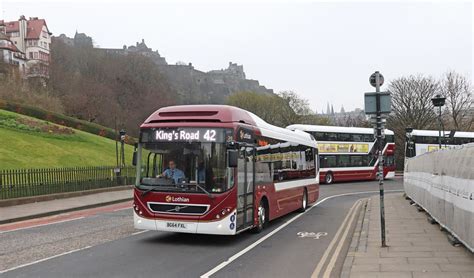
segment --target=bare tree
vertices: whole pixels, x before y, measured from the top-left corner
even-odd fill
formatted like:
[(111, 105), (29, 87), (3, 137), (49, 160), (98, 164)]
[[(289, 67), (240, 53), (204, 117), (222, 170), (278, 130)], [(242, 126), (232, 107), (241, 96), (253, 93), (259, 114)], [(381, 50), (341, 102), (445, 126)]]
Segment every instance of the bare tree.
[(410, 76), (398, 78), (390, 82), (389, 87), (392, 97), (392, 111), (387, 120), (387, 127), (395, 132), (395, 142), (397, 147), (395, 152), (396, 162), (398, 169), (403, 168), (405, 132), (405, 128), (409, 127), (417, 129), (428, 129), (436, 124), (436, 117), (431, 100), (438, 91), (438, 82), (431, 77), (425, 77), (421, 75), (410, 75)]
[(439, 89), (441, 94), (446, 97), (446, 107), (449, 118), (448, 126), (456, 130), (470, 130), (474, 123), (474, 118), (471, 114), (472, 112), (470, 111), (473, 106), (473, 89), (469, 80), (465, 77), (453, 71), (448, 71), (442, 78)]
[(412, 76), (398, 78), (389, 83), (389, 87), (392, 97), (392, 114), (390, 114), (389, 122), (392, 128), (403, 129), (406, 127), (410, 127), (418, 129), (423, 129), (430, 128), (436, 120), (436, 115), (434, 112), (431, 98), (434, 97), (438, 90), (438, 82), (431, 77), (425, 77), (421, 75)]

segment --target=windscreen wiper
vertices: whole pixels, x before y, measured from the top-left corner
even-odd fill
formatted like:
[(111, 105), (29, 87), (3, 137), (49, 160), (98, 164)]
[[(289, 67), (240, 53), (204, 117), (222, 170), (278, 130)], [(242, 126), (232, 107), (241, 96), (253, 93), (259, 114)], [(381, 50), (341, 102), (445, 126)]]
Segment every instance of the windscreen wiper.
[(196, 184), (195, 183), (196, 187), (200, 188), (204, 193), (206, 193), (207, 196), (212, 199), (215, 197), (203, 187), (201, 186), (197, 183)]
[(154, 187), (150, 188), (146, 190), (141, 193), (141, 197), (143, 197), (150, 192), (155, 190), (156, 188), (157, 187)]

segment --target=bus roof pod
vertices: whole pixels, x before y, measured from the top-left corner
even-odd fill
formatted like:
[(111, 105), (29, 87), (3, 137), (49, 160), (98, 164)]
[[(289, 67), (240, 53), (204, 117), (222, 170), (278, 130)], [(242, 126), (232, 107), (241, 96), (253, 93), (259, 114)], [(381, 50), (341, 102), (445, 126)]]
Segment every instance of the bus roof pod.
[[(415, 130), (415, 129), (410, 133), (414, 136), (425, 136), (438, 137), (439, 135), (439, 131), (437, 130)], [(457, 138), (474, 138), (474, 132), (469, 132), (457, 131), (454, 133), (454, 137)], [(449, 136), (451, 132), (452, 131), (445, 131), (444, 134), (445, 136)]]
[[(373, 128), (351, 127), (332, 126), (312, 125), (298, 124), (294, 124), (292, 125), (287, 126), (288, 129), (295, 130), (309, 131), (326, 132), (346, 133), (367, 134), (371, 134), (375, 133)], [(385, 129), (385, 134), (388, 135), (394, 135), (394, 131), (387, 129)]]
[(268, 123), (256, 115), (248, 111), (236, 107), (225, 105), (180, 105), (178, 106), (172, 106), (161, 108), (153, 113), (141, 126), (142, 128), (153, 127), (153, 124), (160, 123), (183, 122), (219, 122), (224, 123), (228, 122), (243, 123), (255, 127), (261, 132), (262, 136), (266, 136), (272, 138), (289, 141), (306, 145), (316, 147), (316, 141), (311, 135), (303, 131), (295, 131), (285, 128), (275, 126)]

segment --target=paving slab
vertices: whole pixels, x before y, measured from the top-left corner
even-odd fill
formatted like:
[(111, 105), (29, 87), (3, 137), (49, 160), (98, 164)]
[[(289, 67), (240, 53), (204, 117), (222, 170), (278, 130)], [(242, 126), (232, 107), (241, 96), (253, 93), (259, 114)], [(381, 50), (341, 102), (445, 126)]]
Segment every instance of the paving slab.
[(76, 210), (89, 208), (112, 204), (124, 201), (131, 200), (133, 196), (132, 188), (123, 190), (104, 192), (74, 197), (24, 204), (0, 208), (0, 224), (9, 223), (29, 219), (57, 214)]
[(374, 196), (368, 199), (362, 223), (357, 224), (361, 226), (355, 229), (358, 234), (352, 237), (351, 248), (347, 255), (346, 264), (348, 269), (342, 277), (454, 277), (458, 278), (469, 277), (474, 277), (474, 254), (469, 251), (462, 245), (454, 246), (449, 243), (446, 232), (441, 230), (437, 224), (430, 224), (427, 220), (427, 215), (424, 211), (420, 211), (399, 193), (385, 195), (386, 239), (388, 247), (381, 247), (380, 223), (379, 196)]

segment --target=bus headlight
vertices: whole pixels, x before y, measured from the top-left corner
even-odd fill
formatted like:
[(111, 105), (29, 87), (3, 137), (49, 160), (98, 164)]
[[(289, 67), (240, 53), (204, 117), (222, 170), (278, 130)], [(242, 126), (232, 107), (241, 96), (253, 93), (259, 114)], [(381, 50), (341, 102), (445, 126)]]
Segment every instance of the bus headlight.
[(232, 210), (232, 208), (231, 207), (227, 207), (223, 209), (218, 213), (216, 215), (216, 219), (221, 219), (219, 218), (224, 217), (229, 214)]

